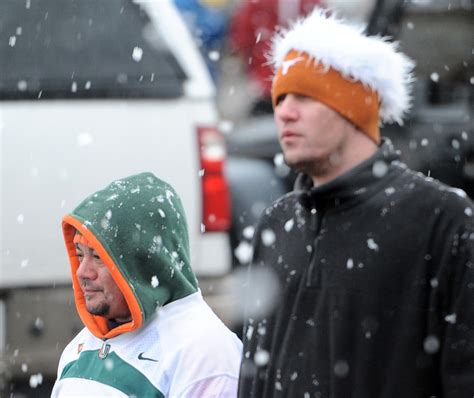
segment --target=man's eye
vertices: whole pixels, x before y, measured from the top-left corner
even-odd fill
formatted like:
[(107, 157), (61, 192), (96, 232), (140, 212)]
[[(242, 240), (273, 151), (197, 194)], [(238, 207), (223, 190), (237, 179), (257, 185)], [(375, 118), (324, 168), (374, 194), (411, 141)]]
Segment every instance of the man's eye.
[(276, 104), (277, 106), (285, 99), (286, 95), (287, 94), (283, 94), (279, 96), (278, 96), (276, 100)]
[(99, 256), (100, 255), (95, 254), (93, 255), (94, 259), (101, 260)]
[(77, 257), (79, 260), (80, 262), (82, 260), (84, 256), (82, 255), (84, 254), (79, 254), (78, 252)]

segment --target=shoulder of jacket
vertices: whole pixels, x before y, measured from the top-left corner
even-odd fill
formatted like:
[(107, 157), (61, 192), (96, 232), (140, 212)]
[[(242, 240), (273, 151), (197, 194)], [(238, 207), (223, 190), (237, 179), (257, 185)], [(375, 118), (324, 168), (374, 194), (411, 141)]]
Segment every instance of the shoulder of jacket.
[(413, 200), (420, 200), (424, 205), (437, 206), (443, 209), (443, 212), (452, 216), (456, 216), (463, 218), (467, 217), (472, 219), (474, 215), (474, 203), (462, 189), (450, 186), (434, 178), (427, 176), (422, 173), (407, 168), (403, 170), (400, 181), (404, 185), (409, 184), (413, 184), (412, 188), (416, 194)]

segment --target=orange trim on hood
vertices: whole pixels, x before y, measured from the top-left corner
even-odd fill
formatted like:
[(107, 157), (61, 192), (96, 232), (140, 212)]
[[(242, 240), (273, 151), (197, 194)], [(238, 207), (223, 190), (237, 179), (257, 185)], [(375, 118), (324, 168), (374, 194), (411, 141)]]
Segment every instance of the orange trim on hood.
[[(107, 251), (96, 237), (87, 227), (83, 222), (78, 220), (70, 215), (66, 215), (63, 219), (62, 225), (63, 233), (70, 262), (75, 302), (80, 318), (88, 329), (97, 337), (103, 339), (111, 338), (121, 334), (135, 330), (141, 327), (143, 323), (143, 313), (139, 304), (131, 288), (126, 279), (121, 273), (118, 266), (114, 262)], [(74, 239), (75, 241), (76, 231), (79, 231), (83, 238), (87, 241), (87, 245), (93, 248), (97, 253), (110, 272), (114, 280), (119, 287), (129, 307), (132, 317), (131, 321), (110, 330), (107, 321), (105, 317), (93, 315), (87, 311), (83, 294), (79, 281), (76, 275), (77, 270), (79, 266)]]

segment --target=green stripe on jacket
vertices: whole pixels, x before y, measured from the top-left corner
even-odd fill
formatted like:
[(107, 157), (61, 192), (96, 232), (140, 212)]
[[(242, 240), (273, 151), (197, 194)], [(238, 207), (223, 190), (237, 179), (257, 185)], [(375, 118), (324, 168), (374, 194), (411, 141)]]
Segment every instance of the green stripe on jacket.
[(128, 396), (140, 398), (142, 397), (159, 398), (164, 398), (164, 396), (144, 375), (113, 352), (108, 355), (106, 359), (102, 360), (98, 358), (98, 350), (92, 351), (84, 351), (77, 360), (69, 363), (65, 366), (61, 375), (61, 379), (70, 378), (77, 378), (93, 380), (117, 389), (121, 391)]

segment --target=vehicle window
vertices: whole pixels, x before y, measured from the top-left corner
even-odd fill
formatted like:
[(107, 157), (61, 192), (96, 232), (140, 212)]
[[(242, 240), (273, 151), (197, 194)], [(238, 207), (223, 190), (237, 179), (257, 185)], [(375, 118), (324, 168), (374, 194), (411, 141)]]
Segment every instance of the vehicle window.
[(52, 98), (179, 97), (183, 92), (183, 83), (186, 77), (184, 72), (151, 23), (146, 13), (131, 1), (120, 0), (1, 0), (0, 8), (0, 99)]

